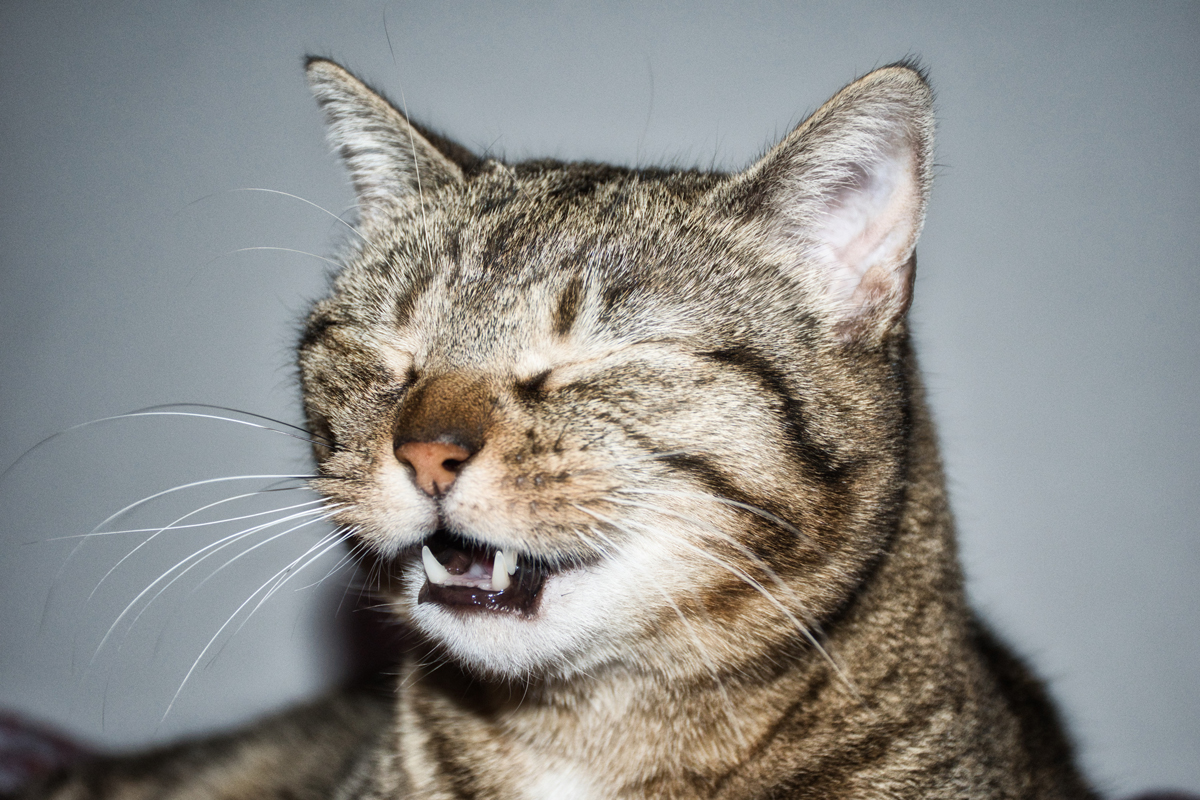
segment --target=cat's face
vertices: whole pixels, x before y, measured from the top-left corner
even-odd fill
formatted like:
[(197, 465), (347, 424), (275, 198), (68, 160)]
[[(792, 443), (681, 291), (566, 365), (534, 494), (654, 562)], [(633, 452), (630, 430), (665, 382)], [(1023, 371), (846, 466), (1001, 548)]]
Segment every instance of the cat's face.
[(321, 445), (319, 489), (355, 537), (391, 572), (393, 608), (455, 660), (496, 675), (565, 675), (614, 663), (645, 667), (676, 678), (716, 677), (795, 639), (797, 628), (813, 629), (845, 601), (884, 546), (901, 492), (907, 433), (903, 316), (911, 285), (911, 258), (928, 179), (928, 91), (918, 76), (906, 68), (852, 85), (751, 169), (738, 176), (628, 171), (592, 165), (480, 163), (442, 142), (440, 150), (336, 64), (314, 60), (309, 75), (358, 188), (362, 218), (330, 297), (314, 306), (299, 353), (307, 411)]

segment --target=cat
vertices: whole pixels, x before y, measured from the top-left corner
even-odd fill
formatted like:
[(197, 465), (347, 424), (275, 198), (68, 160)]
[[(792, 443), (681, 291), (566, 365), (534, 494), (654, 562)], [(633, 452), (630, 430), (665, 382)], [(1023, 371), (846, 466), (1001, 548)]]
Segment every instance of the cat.
[(359, 214), (328, 297), (314, 303), (298, 346), (298, 366), (320, 476), (312, 484), (369, 562), (381, 603), (417, 638), (385, 692), (361, 687), (223, 738), (85, 767), (30, 790), (29, 797), (410, 798), (1091, 798), (1054, 709), (1038, 681), (983, 625), (966, 603), (937, 447), (906, 322), (933, 165), (933, 96), (923, 73), (906, 62), (879, 69), (849, 84), (746, 170), (732, 173), (483, 158), (415, 123), (332, 60), (309, 58), (307, 77), (356, 190)]

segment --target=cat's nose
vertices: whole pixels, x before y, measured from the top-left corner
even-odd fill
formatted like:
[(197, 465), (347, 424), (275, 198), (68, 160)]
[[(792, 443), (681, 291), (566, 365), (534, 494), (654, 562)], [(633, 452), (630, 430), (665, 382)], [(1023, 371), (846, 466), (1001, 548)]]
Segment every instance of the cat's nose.
[(414, 471), (413, 480), (420, 489), (432, 497), (443, 495), (451, 488), (462, 465), (484, 446), (494, 410), (498, 402), (490, 383), (481, 374), (449, 373), (422, 380), (412, 388), (398, 412), (393, 444), (395, 456), (399, 462), (410, 466)]
[(414, 471), (414, 481), (421, 490), (432, 497), (437, 497), (446, 493), (453, 483), (462, 464), (471, 456), (471, 452), (465, 448), (456, 444), (440, 442), (408, 442), (395, 448), (395, 455), (398, 461), (410, 465)]

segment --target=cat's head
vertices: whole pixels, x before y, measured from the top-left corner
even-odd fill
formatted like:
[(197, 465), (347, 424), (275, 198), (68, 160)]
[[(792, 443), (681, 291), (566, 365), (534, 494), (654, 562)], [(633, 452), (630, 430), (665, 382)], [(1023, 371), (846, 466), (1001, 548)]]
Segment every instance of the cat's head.
[(794, 643), (845, 603), (886, 545), (900, 502), (909, 441), (905, 321), (931, 171), (931, 92), (919, 73), (904, 65), (881, 69), (849, 85), (746, 171), (730, 175), (546, 162), (508, 164), (482, 159), (409, 123), (392, 105), (333, 62), (313, 58), (307, 73), (336, 145), (353, 178), (361, 214), (329, 296), (314, 305), (299, 352), (309, 424), (320, 439), (318, 487), (356, 538), (391, 573), (394, 610), (445, 652), (468, 667), (504, 676), (567, 675), (617, 662), (678, 678), (714, 676)]

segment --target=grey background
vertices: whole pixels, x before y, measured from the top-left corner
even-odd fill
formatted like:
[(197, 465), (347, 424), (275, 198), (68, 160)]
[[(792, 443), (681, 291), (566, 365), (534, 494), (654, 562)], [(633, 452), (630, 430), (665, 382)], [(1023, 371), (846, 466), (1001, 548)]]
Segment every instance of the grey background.
[[(247, 247), (284, 247), (327, 256), (343, 232), (324, 212), (282, 195), (232, 190), (255, 187), (288, 192), (342, 214), (353, 202), (300, 75), (303, 53), (333, 55), (407, 104), (411, 113), (480, 151), (632, 162), (741, 167), (845, 82), (875, 66), (916, 54), (930, 70), (938, 95), (940, 169), (922, 245), (914, 323), (941, 432), (974, 602), (1053, 685), (1095, 780), (1113, 794), (1166, 785), (1200, 790), (1200, 564), (1198, 483), (1200, 132), (1200, 3), (1020, 4), (807, 3), (673, 4), (88, 3), (8, 1), (0, 6), (0, 466), (57, 430), (160, 402), (214, 403), (298, 421), (289, 351), (298, 315), (323, 286), (325, 263), (310, 256)], [(131, 613), (104, 634), (140, 590), (188, 554), (240, 527), (172, 531), (133, 553), (139, 534), (95, 537), (68, 559), (76, 539), (127, 503), (190, 480), (308, 470), (303, 443), (228, 422), (156, 417), (101, 423), (57, 437), (25, 458), (0, 482), (0, 703), (110, 746), (133, 746), (224, 726), (321, 690), (343, 675), (344, 575), (311, 586), (337, 565), (327, 554), (243, 621), (257, 599), (222, 630), (222, 623), (269, 577), (320, 539), (320, 531), (297, 529), (217, 569), (278, 527), (220, 553), (171, 586), (130, 626)], [(109, 528), (161, 525), (249, 484), (217, 484), (164, 497)]]

